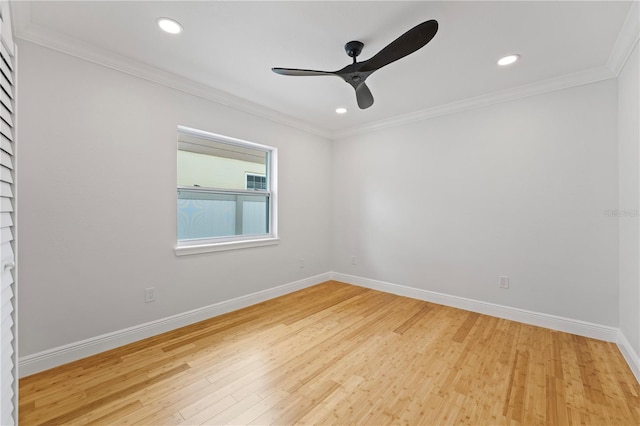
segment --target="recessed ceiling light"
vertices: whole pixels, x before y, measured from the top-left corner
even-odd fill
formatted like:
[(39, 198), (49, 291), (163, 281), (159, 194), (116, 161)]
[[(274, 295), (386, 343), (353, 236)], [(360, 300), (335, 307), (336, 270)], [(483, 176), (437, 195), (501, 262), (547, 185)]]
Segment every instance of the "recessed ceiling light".
[(346, 108), (342, 107), (337, 107), (339, 108), (336, 108), (335, 112), (338, 114), (345, 114), (348, 110)]
[(172, 19), (163, 17), (157, 19), (157, 23), (160, 28), (164, 31), (171, 34), (177, 34), (182, 32), (182, 26), (176, 21)]
[(520, 56), (516, 54), (512, 54), (504, 57), (498, 60), (497, 64), (501, 66), (506, 66), (515, 63), (520, 57)]

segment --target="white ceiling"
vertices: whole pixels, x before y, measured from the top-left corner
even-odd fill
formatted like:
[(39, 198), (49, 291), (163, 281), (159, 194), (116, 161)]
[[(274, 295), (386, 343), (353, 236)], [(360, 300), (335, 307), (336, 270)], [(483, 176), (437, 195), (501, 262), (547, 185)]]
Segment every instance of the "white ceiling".
[[(90, 52), (98, 61), (134, 64), (137, 70), (160, 69), (215, 89), (216, 97), (255, 111), (268, 109), (290, 121), (327, 134), (334, 134), (434, 110), (472, 99), (482, 99), (543, 84), (553, 86), (553, 81), (571, 81), (575, 76), (595, 80), (616, 76), (610, 68), (611, 55), (632, 3), (628, 1), (434, 1), (278, 2), (212, 1), (190, 2), (149, 1), (107, 2), (90, 1), (54, 2), (14, 2), (14, 27), (18, 37), (70, 52)], [(417, 52), (374, 73), (367, 81), (376, 101), (367, 111), (358, 109), (353, 88), (337, 77), (292, 77), (273, 74), (272, 66), (335, 71), (350, 63), (342, 45), (351, 40), (359, 40), (366, 44), (359, 60), (366, 60), (407, 30), (429, 18), (439, 21), (439, 32), (429, 44)], [(177, 36), (165, 34), (156, 27), (156, 17), (173, 17), (183, 25), (185, 31)], [(497, 58), (511, 52), (523, 56), (517, 64), (502, 69), (496, 65)], [(350, 110), (341, 117), (333, 112), (339, 105)]]

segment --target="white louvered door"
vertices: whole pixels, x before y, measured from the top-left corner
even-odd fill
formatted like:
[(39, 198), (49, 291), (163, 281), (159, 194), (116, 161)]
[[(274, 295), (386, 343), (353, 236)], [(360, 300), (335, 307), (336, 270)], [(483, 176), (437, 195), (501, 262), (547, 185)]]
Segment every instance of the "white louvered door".
[(15, 308), (16, 298), (15, 277), (15, 226), (14, 222), (15, 162), (15, 49), (12, 37), (8, 0), (0, 0), (0, 196), (0, 425), (16, 425), (17, 378)]

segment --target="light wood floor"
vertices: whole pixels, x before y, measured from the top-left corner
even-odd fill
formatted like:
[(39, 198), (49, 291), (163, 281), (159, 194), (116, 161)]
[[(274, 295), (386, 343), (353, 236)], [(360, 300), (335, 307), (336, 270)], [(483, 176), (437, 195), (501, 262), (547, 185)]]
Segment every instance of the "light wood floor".
[(640, 387), (614, 344), (558, 332), (339, 283), (329, 282), (19, 380), (19, 425), (42, 424), (107, 424), (126, 425), (201, 424), (407, 424), (530, 425), (539, 424), (640, 425)]

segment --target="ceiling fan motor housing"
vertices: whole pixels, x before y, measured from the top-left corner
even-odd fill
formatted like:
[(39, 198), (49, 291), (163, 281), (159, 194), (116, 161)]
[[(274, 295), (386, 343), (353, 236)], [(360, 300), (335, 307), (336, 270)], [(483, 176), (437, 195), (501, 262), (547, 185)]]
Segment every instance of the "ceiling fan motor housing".
[(347, 54), (350, 57), (356, 58), (361, 52), (363, 48), (364, 44), (362, 42), (358, 41), (351, 41), (347, 43), (346, 43), (344, 47)]

